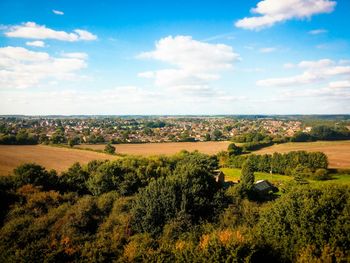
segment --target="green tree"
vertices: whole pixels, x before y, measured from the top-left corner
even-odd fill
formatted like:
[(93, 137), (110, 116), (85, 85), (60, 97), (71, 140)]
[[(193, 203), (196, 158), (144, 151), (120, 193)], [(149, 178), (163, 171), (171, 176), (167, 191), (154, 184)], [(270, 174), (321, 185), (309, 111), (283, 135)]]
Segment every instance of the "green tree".
[(74, 146), (79, 144), (80, 142), (80, 141), (79, 137), (73, 137), (74, 138), (70, 138), (68, 141), (68, 145), (71, 147), (75, 147)]
[(148, 232), (154, 235), (159, 234), (166, 223), (180, 216), (188, 215), (192, 222), (197, 222), (201, 219), (205, 219), (213, 215), (213, 202), (215, 193), (218, 189), (213, 176), (208, 170), (203, 169), (201, 165), (185, 162), (176, 168), (173, 176), (170, 176), (151, 181), (149, 185), (140, 191), (136, 198), (133, 208), (133, 228), (139, 232)]
[(89, 173), (84, 170), (79, 163), (74, 163), (68, 170), (68, 171), (61, 173), (63, 174), (59, 177), (60, 185), (63, 191), (73, 191), (78, 193), (79, 194), (85, 194), (89, 193), (89, 192), (86, 186), (86, 183), (89, 176)]
[(223, 134), (222, 131), (221, 131), (217, 129), (216, 129), (212, 132), (211, 137), (212, 140), (217, 140), (215, 141), (222, 139)]
[(56, 171), (52, 170), (50, 172), (46, 171), (44, 167), (41, 166), (34, 163), (27, 163), (17, 167), (14, 171), (14, 181), (17, 187), (19, 187), (28, 184), (32, 184), (36, 186), (41, 186), (45, 189), (53, 189), (57, 186), (58, 178)]
[(238, 146), (237, 146), (233, 143), (232, 143), (228, 146), (228, 150), (229, 156), (233, 156), (240, 155), (242, 152), (242, 148)]
[(109, 143), (105, 146), (104, 151), (105, 152), (109, 154), (115, 154), (116, 148), (111, 144)]
[[(281, 262), (293, 262), (300, 251), (309, 245), (313, 245), (319, 251), (327, 244), (331, 246), (334, 250), (338, 249), (344, 252), (349, 251), (350, 245), (350, 226), (349, 222), (350, 210), (350, 190), (348, 186), (330, 185), (323, 185), (321, 186), (301, 186), (292, 188), (288, 193), (283, 195), (267, 209), (262, 211), (260, 219), (257, 228), (262, 243), (269, 245), (273, 249), (275, 253), (281, 256)], [(334, 260), (332, 262), (343, 262)]]
[(290, 138), (290, 141), (295, 142), (307, 142), (316, 140), (314, 138), (314, 137), (307, 133), (306, 133), (299, 131), (295, 133), (293, 137)]
[(209, 133), (206, 133), (205, 136), (205, 140), (207, 141), (211, 141), (211, 137)]
[(240, 181), (243, 187), (247, 190), (252, 190), (255, 179), (254, 172), (252, 165), (248, 159), (243, 165), (242, 167)]
[(55, 144), (65, 143), (66, 142), (66, 138), (64, 134), (64, 131), (61, 131), (63, 130), (58, 128), (55, 132), (51, 137), (51, 142)]

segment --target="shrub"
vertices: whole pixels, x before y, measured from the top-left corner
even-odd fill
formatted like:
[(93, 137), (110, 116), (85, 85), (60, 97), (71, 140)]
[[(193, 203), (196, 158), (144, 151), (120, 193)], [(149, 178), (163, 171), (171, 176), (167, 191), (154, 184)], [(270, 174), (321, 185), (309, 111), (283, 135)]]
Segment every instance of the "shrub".
[(242, 148), (237, 146), (233, 143), (231, 143), (228, 147), (227, 152), (228, 150), (229, 156), (234, 156), (239, 155), (241, 154), (243, 149)]
[(109, 143), (105, 146), (104, 151), (105, 152), (109, 154), (115, 154), (116, 148), (111, 144)]
[(332, 178), (327, 169), (317, 169), (313, 175), (312, 174), (311, 179), (316, 180), (328, 180), (332, 179)]

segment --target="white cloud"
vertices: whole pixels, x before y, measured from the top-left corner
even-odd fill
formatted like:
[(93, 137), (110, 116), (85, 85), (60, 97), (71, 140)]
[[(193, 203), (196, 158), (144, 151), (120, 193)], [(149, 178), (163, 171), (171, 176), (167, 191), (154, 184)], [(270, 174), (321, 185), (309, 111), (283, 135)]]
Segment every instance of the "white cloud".
[(41, 41), (30, 41), (26, 42), (27, 47), (28, 46), (41, 47), (45, 47), (45, 42)]
[(332, 99), (338, 101), (346, 101), (350, 100), (350, 90), (342, 89), (336, 89), (328, 87), (324, 87), (322, 88), (299, 90), (298, 91), (292, 90), (284, 91), (281, 95), (285, 98), (305, 98), (313, 100), (313, 99), (318, 98), (322, 98), (327, 100), (328, 103), (330, 99)]
[(261, 0), (257, 5), (257, 7), (251, 9), (251, 13), (259, 15), (258, 16), (246, 17), (236, 22), (235, 26), (240, 28), (253, 30), (257, 30), (272, 26), (277, 23), (296, 18), (297, 19), (301, 19), (310, 18), (312, 15), (324, 13), (331, 13), (334, 9), (336, 5), (336, 2), (331, 0), (265, 0)]
[(309, 34), (313, 35), (317, 35), (327, 33), (328, 31), (324, 29), (317, 29), (309, 31)]
[(83, 40), (87, 41), (96, 40), (97, 38), (97, 36), (85, 30), (77, 29), (73, 31), (78, 34), (78, 40)]
[(68, 33), (64, 31), (58, 31), (48, 28), (44, 25), (39, 25), (33, 22), (27, 22), (20, 25), (13, 26), (9, 27), (9, 30), (4, 34), (8, 37), (24, 38), (31, 39), (52, 39), (64, 41), (69, 41), (71, 42), (84, 40), (87, 41), (96, 40), (97, 36), (85, 30), (77, 29), (74, 30), (74, 33)]
[(345, 65), (350, 64), (350, 60), (344, 59), (340, 60), (339, 61), (340, 66), (341, 65)]
[(10, 46), (6, 47), (0, 48), (0, 88), (29, 88), (38, 85), (45, 80), (63, 80), (76, 78), (76, 72), (86, 67), (85, 59), (81, 57), (51, 57), (48, 53), (42, 52), (36, 52), (20, 47), (13, 47)]
[(269, 53), (273, 52), (277, 50), (275, 47), (267, 47), (263, 48), (260, 48), (259, 51), (261, 53)]
[(52, 10), (53, 13), (57, 15), (64, 15), (64, 12), (57, 10)]
[(342, 81), (337, 81), (331, 82), (329, 83), (329, 87), (335, 89), (341, 89), (350, 88), (350, 80), (340, 80)]
[(73, 58), (81, 59), (84, 60), (88, 58), (88, 54), (81, 52), (75, 52), (71, 53), (62, 53), (63, 58), (64, 57)]
[(344, 75), (350, 75), (350, 66), (344, 66), (339, 63), (333, 61), (328, 59), (322, 59), (317, 61), (302, 61), (296, 66), (299, 68), (305, 70), (301, 74), (289, 77), (277, 78), (273, 78), (261, 80), (257, 81), (257, 85), (262, 86), (292, 86), (308, 84), (320, 82), (328, 79), (334, 77)]
[(233, 63), (239, 60), (239, 55), (233, 52), (232, 47), (222, 44), (211, 44), (194, 40), (189, 36), (175, 36), (177, 37), (168, 36), (156, 42), (156, 47), (154, 51), (146, 52), (139, 54), (137, 58), (148, 59), (152, 59), (170, 64), (174, 68), (169, 68), (152, 71), (142, 72), (138, 74), (139, 77), (150, 78), (154, 79), (156, 86), (184, 92), (185, 89), (191, 90), (195, 90), (199, 93), (207, 93), (208, 86), (209, 82), (220, 78), (220, 72), (233, 68)]

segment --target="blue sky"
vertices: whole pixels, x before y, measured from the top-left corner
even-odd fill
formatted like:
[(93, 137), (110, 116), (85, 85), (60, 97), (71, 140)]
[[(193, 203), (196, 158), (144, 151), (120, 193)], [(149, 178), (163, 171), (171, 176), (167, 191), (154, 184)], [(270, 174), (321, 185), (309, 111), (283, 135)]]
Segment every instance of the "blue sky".
[(350, 0), (302, 0), (182, 1), (96, 1), (41, 0), (33, 1), (2, 0), (0, 4), (0, 93), (1, 99), (0, 114), (325, 114), (350, 113)]

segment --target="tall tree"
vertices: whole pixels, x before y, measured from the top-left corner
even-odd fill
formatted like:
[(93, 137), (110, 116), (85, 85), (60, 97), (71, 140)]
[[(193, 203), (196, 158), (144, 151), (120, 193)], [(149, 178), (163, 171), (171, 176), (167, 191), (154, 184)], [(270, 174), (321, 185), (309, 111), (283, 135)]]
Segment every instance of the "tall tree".
[(248, 159), (243, 165), (242, 167), (241, 174), (241, 178), (240, 178), (242, 185), (247, 190), (251, 190), (253, 186), (255, 178), (254, 173), (253, 167), (252, 166)]

